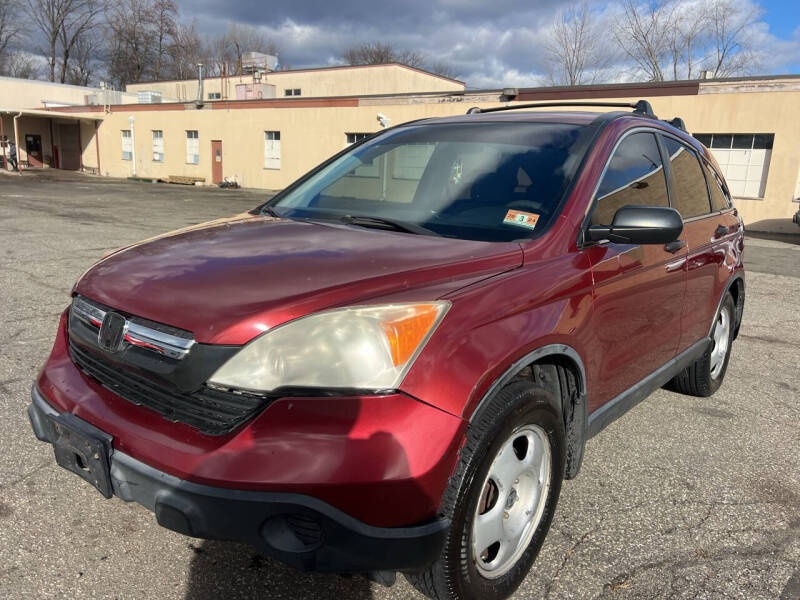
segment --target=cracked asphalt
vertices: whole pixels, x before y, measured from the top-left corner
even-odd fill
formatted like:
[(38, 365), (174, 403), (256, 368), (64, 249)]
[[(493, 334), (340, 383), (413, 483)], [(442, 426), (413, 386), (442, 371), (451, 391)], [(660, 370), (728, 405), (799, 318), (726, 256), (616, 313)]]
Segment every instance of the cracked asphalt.
[[(747, 298), (744, 321), (722, 389), (711, 399), (695, 399), (660, 390), (589, 442), (581, 475), (564, 485), (554, 524), (532, 572), (515, 598), (732, 598), (797, 600), (800, 592), (800, 244), (747, 237)], [(137, 505), (104, 499), (85, 482), (55, 465), (51, 448), (34, 439), (25, 413), (31, 381), (48, 354), (60, 311), (66, 306), (72, 284), (104, 251), (157, 233), (248, 209), (267, 197), (265, 193), (136, 183), (45, 171), (17, 177), (0, 174), (0, 498), (0, 598), (68, 598), (207, 599), (216, 598), (403, 599), (420, 597), (401, 576), (391, 589), (354, 578), (297, 573), (241, 545), (191, 539), (158, 527), (150, 513)]]

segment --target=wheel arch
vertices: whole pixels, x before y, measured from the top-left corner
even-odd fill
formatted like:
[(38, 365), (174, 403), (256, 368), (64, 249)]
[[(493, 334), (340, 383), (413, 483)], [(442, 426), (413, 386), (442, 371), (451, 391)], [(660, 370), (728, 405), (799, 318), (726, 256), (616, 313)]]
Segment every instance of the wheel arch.
[(726, 284), (725, 288), (718, 301), (717, 308), (714, 314), (714, 319), (710, 325), (709, 332), (709, 336), (711, 336), (716, 318), (727, 294), (730, 293), (733, 298), (736, 309), (736, 317), (734, 333), (734, 339), (737, 338), (742, 320), (744, 307), (745, 295), (744, 275), (740, 272), (732, 276)]
[(560, 403), (556, 408), (561, 413), (564, 420), (566, 448), (566, 461), (565, 478), (572, 479), (578, 474), (582, 460), (587, 436), (588, 414), (586, 382), (586, 371), (583, 360), (575, 349), (565, 344), (550, 344), (535, 349), (517, 360), (509, 367), (490, 386), (475, 407), (469, 418), (470, 423), (474, 420), (484, 405), (507, 384), (515, 380), (529, 379), (551, 390)]

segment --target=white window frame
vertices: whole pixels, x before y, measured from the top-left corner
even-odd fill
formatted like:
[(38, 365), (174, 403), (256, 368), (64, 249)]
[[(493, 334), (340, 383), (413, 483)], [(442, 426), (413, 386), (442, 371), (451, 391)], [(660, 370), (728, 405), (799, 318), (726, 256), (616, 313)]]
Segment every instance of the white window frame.
[(152, 160), (155, 162), (164, 162), (164, 143), (163, 130), (151, 130), (152, 134)]
[(122, 160), (127, 161), (131, 161), (133, 152), (133, 145), (131, 133), (131, 129), (122, 129), (121, 132), (121, 138)]
[(186, 130), (186, 164), (199, 165), (199, 130)]
[(350, 146), (361, 140), (373, 135), (372, 133), (358, 132), (353, 132), (351, 133), (345, 133), (346, 139), (346, 146)]
[[(762, 133), (714, 133), (712, 134), (695, 134), (699, 136), (709, 136), (709, 143), (708, 148), (719, 164), (721, 173), (725, 178), (730, 194), (733, 198), (764, 200), (771, 159), (772, 148), (755, 148), (755, 138), (762, 135), (771, 136), (774, 145), (774, 134)], [(733, 148), (734, 136), (750, 136), (750, 148)], [(727, 148), (715, 147), (715, 136), (730, 136), (731, 142)]]
[(281, 170), (281, 138), (280, 131), (264, 131), (264, 169), (273, 170)]

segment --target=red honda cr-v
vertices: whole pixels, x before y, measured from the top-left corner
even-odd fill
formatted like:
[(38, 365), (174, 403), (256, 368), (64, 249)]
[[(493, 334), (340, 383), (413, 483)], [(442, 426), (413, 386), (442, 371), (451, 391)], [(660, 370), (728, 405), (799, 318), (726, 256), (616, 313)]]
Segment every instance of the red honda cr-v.
[(577, 476), (586, 440), (660, 386), (705, 397), (720, 387), (744, 308), (743, 227), (713, 157), (676, 121), (658, 121), (645, 101), (632, 112), (606, 113), (474, 110), (462, 117), (421, 120), (384, 131), (346, 149), (252, 212), (174, 232), (115, 251), (87, 271), (75, 285), (71, 305), (62, 315), (54, 347), (34, 386), (29, 414), (37, 437), (54, 445), (56, 461), (111, 496), (138, 502), (154, 512), (160, 525), (191, 536), (245, 541), (298, 568), (386, 576), (402, 570), (421, 591), (435, 598), (504, 598), (516, 588), (532, 565), (550, 525), (563, 479)]

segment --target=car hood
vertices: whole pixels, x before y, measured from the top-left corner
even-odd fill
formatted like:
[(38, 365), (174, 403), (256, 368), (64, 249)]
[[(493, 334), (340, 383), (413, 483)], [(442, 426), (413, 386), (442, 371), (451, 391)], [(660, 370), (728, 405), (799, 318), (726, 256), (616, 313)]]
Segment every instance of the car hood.
[(480, 279), (514, 268), (522, 264), (522, 251), (517, 243), (492, 243), (415, 235), (321, 222), (299, 221), (247, 214), (198, 225), (159, 236), (114, 252), (89, 269), (77, 283), (74, 291), (120, 311), (193, 332), (198, 343), (243, 344), (264, 331), (288, 320), (330, 307), (366, 302), (371, 298), (431, 300)]

